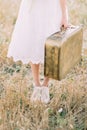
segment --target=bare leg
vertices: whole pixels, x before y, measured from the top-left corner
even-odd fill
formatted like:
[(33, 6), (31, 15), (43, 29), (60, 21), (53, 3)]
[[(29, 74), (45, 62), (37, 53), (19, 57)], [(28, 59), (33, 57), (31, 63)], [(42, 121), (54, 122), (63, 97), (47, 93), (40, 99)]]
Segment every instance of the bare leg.
[(40, 101), (46, 103), (48, 103), (50, 101), (49, 92), (49, 88), (46, 86), (48, 86), (49, 78), (47, 77), (44, 78), (43, 85), (42, 86), (44, 87), (39, 87), (41, 86), (40, 81), (39, 74), (39, 70), (40, 64), (32, 64), (31, 62), (31, 65), (32, 73), (35, 84), (35, 86), (38, 86), (36, 87), (35, 87), (31, 97), (31, 101)]
[(48, 85), (49, 79), (48, 77), (44, 77), (44, 80), (42, 86), (42, 92), (41, 101), (45, 103), (49, 103), (50, 99), (49, 89)]
[(36, 87), (37, 86), (41, 86), (39, 76), (39, 68), (40, 64), (34, 64), (30, 63), (32, 71), (33, 79)]
[(42, 86), (48, 87), (49, 78), (48, 77), (44, 77), (44, 80)]

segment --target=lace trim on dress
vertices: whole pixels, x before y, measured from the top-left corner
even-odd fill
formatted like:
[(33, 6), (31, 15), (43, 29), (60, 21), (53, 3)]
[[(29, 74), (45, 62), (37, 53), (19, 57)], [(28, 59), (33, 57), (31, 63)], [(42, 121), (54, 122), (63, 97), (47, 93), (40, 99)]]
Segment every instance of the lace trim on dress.
[(29, 64), (31, 62), (34, 64), (44, 64), (44, 61), (42, 59), (38, 59), (38, 60), (28, 58), (26, 59), (20, 59), (22, 58), (18, 59), (20, 58), (15, 58), (12, 56), (6, 56), (9, 58), (13, 57), (12, 58), (14, 62), (20, 61), (24, 64)]

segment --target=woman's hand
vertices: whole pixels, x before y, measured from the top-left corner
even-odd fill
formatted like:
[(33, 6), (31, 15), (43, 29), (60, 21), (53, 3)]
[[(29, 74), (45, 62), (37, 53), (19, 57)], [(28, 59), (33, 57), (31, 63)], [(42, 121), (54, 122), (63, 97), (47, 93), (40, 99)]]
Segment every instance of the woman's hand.
[(62, 16), (61, 23), (61, 28), (63, 26), (65, 28), (69, 27), (68, 19), (67, 16)]

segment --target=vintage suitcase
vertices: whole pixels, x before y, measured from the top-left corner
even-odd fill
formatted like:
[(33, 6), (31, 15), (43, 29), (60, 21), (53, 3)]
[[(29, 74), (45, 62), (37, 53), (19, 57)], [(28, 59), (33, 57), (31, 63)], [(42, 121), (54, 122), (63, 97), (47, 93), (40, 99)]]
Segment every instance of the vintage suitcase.
[(66, 76), (75, 65), (80, 61), (81, 57), (82, 47), (83, 35), (83, 31), (82, 26), (70, 26), (70, 27), (63, 31), (59, 32), (56, 33), (51, 35), (51, 36), (46, 39), (45, 50), (44, 68), (44, 75), (57, 80), (61, 80), (66, 77)]

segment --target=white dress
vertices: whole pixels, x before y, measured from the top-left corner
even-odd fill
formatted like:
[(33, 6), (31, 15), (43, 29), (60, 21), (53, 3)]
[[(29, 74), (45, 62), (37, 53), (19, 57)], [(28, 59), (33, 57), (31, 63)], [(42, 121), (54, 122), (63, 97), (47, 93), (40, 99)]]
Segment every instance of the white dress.
[(15, 26), (12, 36), (11, 42), (9, 46), (8, 51), (7, 57), (13, 57), (14, 61), (16, 61), (20, 60), (25, 64), (29, 63), (31, 60), (31, 62), (36, 64), (40, 63), (44, 63), (44, 49), (46, 38), (52, 34), (60, 30), (60, 25), (62, 13), (61, 12), (60, 0), (22, 0), (20, 7), (20, 8), (17, 20)]

